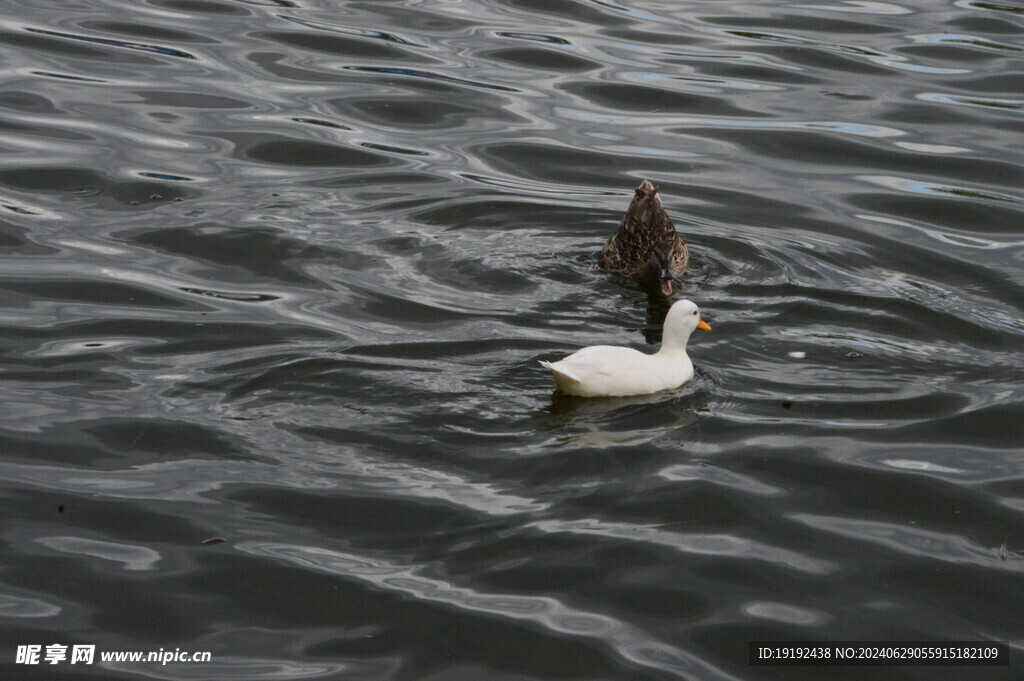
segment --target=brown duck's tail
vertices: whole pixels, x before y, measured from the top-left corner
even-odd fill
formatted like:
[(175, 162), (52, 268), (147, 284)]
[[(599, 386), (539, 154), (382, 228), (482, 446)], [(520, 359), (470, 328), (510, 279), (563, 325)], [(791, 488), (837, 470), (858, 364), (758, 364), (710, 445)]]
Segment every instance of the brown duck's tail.
[(640, 184), (635, 191), (636, 191), (637, 196), (646, 195), (653, 193), (657, 193), (658, 187), (654, 185), (648, 180), (644, 179)]
[(634, 202), (641, 201), (649, 201), (652, 199), (657, 199), (660, 206), (660, 200), (657, 196), (659, 188), (648, 180), (644, 179), (641, 183), (635, 190)]
[(654, 235), (661, 235), (654, 238), (664, 238), (674, 233), (672, 224), (665, 211), (658, 192), (660, 188), (645, 179), (635, 190), (634, 196), (623, 220), (624, 226), (629, 226), (635, 229), (642, 225)]
[(648, 260), (652, 247), (658, 242), (679, 240), (675, 229), (664, 208), (658, 193), (658, 187), (645, 179), (637, 188), (626, 212), (613, 235), (602, 249), (602, 264), (610, 269), (631, 271), (644, 265)]

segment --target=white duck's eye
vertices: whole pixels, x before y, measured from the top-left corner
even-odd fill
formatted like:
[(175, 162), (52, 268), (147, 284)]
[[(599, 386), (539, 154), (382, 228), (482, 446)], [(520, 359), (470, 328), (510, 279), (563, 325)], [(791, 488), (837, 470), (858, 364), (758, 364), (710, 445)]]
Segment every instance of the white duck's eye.
[(697, 311), (695, 310), (693, 313), (693, 315), (697, 315)]

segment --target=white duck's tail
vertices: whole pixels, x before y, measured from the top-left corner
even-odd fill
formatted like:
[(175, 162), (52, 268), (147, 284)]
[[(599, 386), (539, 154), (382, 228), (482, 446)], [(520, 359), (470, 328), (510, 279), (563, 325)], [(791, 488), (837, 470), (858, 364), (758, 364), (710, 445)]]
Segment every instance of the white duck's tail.
[(551, 370), (551, 371), (572, 381), (576, 382), (580, 382), (580, 378), (570, 371), (564, 368), (556, 366), (550, 362), (542, 360), (538, 362), (544, 367)]

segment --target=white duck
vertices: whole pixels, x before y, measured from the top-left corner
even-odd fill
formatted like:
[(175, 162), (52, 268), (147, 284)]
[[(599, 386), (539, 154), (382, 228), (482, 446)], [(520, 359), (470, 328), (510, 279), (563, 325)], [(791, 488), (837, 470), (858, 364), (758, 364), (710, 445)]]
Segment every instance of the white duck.
[(695, 328), (710, 331), (711, 327), (701, 319), (697, 306), (689, 300), (679, 300), (672, 305), (665, 319), (662, 346), (656, 353), (649, 355), (627, 347), (604, 346), (586, 347), (557, 362), (540, 361), (541, 365), (552, 370), (557, 389), (566, 394), (590, 397), (642, 395), (678, 387), (691, 379), (695, 371), (686, 351), (688, 339)]

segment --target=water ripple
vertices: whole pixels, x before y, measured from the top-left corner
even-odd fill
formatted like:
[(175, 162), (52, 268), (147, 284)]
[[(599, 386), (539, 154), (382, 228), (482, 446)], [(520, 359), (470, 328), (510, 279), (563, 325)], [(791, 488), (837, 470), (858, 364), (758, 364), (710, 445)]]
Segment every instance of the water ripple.
[(106, 38), (100, 38), (35, 28), (26, 27), (22, 30), (37, 34), (60, 37), (83, 42), (119, 47), (187, 59), (196, 59), (195, 56), (183, 51), (171, 48)]
[(240, 543), (239, 550), (290, 562), (308, 568), (343, 577), (367, 582), (379, 588), (469, 611), (476, 615), (494, 615), (517, 620), (525, 620), (564, 635), (591, 637), (600, 640), (629, 662), (643, 667), (683, 674), (696, 674), (709, 679), (731, 679), (735, 677), (711, 666), (680, 648), (648, 638), (641, 632), (610, 617), (570, 608), (551, 598), (483, 594), (442, 581), (418, 575), (420, 568), (391, 564), (345, 553), (307, 546), (253, 542)]
[(123, 564), (123, 569), (130, 571), (151, 570), (161, 558), (159, 553), (149, 548), (88, 539), (80, 537), (58, 536), (50, 536), (36, 539), (35, 541), (56, 551), (67, 553), (96, 557)]
[[(938, 8), (881, 0), (817, 0), (809, 5), (544, 0), (332, 3), (320, 0), (83, 0), (73, 3), (27, 2), (0, 12), (0, 41), (6, 45), (0, 123), (8, 162), (0, 170), (0, 368), (5, 378), (0, 436), (3, 591), (0, 621), (8, 640), (97, 644), (101, 650), (212, 650), (211, 664), (107, 664), (104, 670), (125, 678), (568, 679), (752, 679), (745, 646), (754, 639), (1015, 639), (1019, 631), (1022, 487), (1019, 423), (1023, 315), (1020, 12), (1008, 3), (964, 0)], [(677, 293), (698, 303), (715, 331), (690, 340), (695, 380), (670, 393), (609, 400), (562, 399), (537, 362), (600, 343), (654, 350), (670, 302), (600, 268), (598, 255), (642, 179), (652, 180), (692, 256)]]
[(520, 92), (517, 88), (463, 79), (428, 71), (388, 67), (360, 66), (344, 66), (346, 70), (362, 72), (390, 74), (435, 80), (454, 84), (504, 92)]
[(823, 574), (835, 570), (837, 566), (776, 547), (759, 546), (757, 542), (737, 537), (724, 535), (687, 535), (675, 532), (668, 532), (653, 528), (594, 521), (589, 519), (576, 521), (539, 521), (531, 526), (546, 532), (568, 532), (585, 534), (591, 532), (608, 537), (666, 545), (686, 553), (703, 554), (765, 561), (814, 574)]
[(969, 563), (992, 569), (1018, 572), (1024, 570), (1024, 561), (1016, 556), (1011, 560), (1003, 557), (999, 547), (982, 547), (964, 538), (955, 535), (892, 523), (872, 522), (856, 519), (794, 515), (793, 519), (820, 530), (831, 532), (859, 541), (875, 543), (897, 552), (911, 556), (952, 563)]

